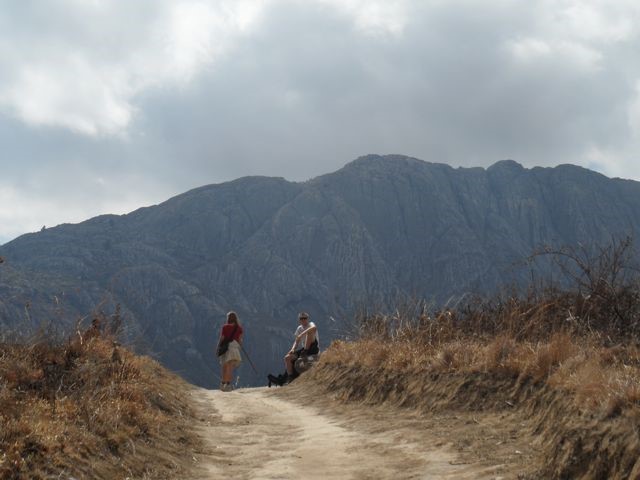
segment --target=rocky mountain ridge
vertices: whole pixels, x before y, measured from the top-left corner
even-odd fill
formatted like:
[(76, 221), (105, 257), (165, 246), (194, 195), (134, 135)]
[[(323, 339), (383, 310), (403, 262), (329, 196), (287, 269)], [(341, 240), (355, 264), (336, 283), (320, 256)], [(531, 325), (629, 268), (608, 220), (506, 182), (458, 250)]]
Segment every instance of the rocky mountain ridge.
[(236, 309), (248, 330), (245, 347), (260, 371), (256, 376), (245, 363), (240, 371), (242, 384), (256, 384), (267, 370), (280, 368), (281, 356), (290, 345), (298, 310), (310, 311), (325, 342), (343, 331), (352, 311), (360, 305), (383, 305), (406, 295), (441, 303), (469, 292), (490, 291), (525, 274), (514, 265), (541, 244), (607, 243), (614, 237), (637, 233), (640, 229), (640, 183), (607, 177), (572, 165), (527, 169), (512, 161), (501, 161), (488, 168), (456, 168), (398, 155), (366, 155), (335, 172), (299, 183), (268, 177), (246, 177), (230, 182), (197, 188), (158, 205), (142, 208), (126, 215), (103, 215), (75, 225), (63, 225), (23, 236), (0, 247), (0, 255), (7, 260), (0, 268), (0, 328), (31, 331), (52, 318), (66, 329), (97, 306), (108, 312), (120, 304), (127, 329), (127, 338), (156, 355), (164, 364), (196, 383), (207, 386), (215, 384), (218, 370), (213, 353), (218, 331), (227, 310)]

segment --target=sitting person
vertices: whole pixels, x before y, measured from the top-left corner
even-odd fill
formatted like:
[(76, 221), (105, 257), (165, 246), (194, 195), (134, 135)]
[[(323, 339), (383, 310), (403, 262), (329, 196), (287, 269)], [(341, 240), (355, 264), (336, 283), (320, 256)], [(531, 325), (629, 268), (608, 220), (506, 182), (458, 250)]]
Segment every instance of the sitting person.
[(319, 354), (319, 337), (316, 325), (310, 321), (307, 313), (303, 312), (298, 315), (299, 324), (295, 332), (295, 339), (291, 348), (284, 358), (286, 370), (284, 374), (278, 376), (268, 375), (269, 383), (269, 387), (273, 383), (280, 385), (290, 382), (299, 375), (295, 368), (295, 361), (302, 356)]
[(294, 366), (297, 359), (301, 356), (311, 355), (319, 353), (319, 337), (316, 325), (310, 321), (307, 313), (303, 312), (299, 314), (299, 324), (295, 332), (295, 340), (290, 350), (284, 358), (287, 374), (287, 381), (291, 381), (299, 375)]

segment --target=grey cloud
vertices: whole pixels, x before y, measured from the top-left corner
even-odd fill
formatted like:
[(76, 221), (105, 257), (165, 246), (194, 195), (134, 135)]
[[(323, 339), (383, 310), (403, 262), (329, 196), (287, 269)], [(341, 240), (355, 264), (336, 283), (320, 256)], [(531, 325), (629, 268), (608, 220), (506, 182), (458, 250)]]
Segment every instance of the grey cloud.
[[(466, 166), (486, 166), (504, 158), (512, 158), (528, 166), (573, 163), (600, 169), (605, 173), (640, 178), (640, 168), (633, 160), (639, 144), (629, 125), (629, 108), (637, 94), (640, 66), (635, 54), (640, 43), (637, 29), (621, 40), (575, 38), (548, 27), (548, 18), (554, 6), (549, 3), (484, 2), (481, 10), (475, 2), (407, 2), (408, 18), (400, 35), (361, 30), (348, 12), (319, 3), (278, 1), (270, 3), (257, 23), (236, 38), (231, 47), (200, 71), (187, 85), (151, 84), (130, 99), (136, 112), (124, 136), (88, 137), (59, 128), (30, 128), (0, 115), (0, 137), (4, 152), (0, 161), (4, 174), (0, 184), (9, 182), (60, 203), (92, 199), (106, 206), (111, 196), (123, 195), (141, 183), (138, 193), (150, 203), (188, 188), (251, 174), (276, 175), (299, 181), (332, 170), (365, 153), (403, 153), (427, 160)], [(119, 25), (107, 24), (101, 33), (82, 32), (82, 12), (66, 16), (38, 12), (34, 2), (24, 2), (20, 8), (31, 8), (38, 22), (10, 30), (28, 50), (29, 38), (38, 38), (37, 29), (58, 29), (67, 24), (69, 42), (84, 42), (82, 49), (105, 58), (127, 55), (127, 46), (147, 41), (142, 20), (147, 9), (153, 13), (153, 1), (141, 7), (128, 6)], [(528, 39), (541, 55), (519, 60), (511, 47)], [(33, 188), (42, 171), (56, 186)], [(99, 38), (111, 35), (121, 40), (110, 39), (109, 48), (101, 48)], [(103, 188), (89, 182), (97, 177), (107, 180)], [(593, 150), (603, 155), (589, 158)]]
[[(535, 11), (523, 16), (514, 6), (506, 12), (502, 4), (479, 15), (472, 8), (464, 11), (454, 4), (431, 10), (417, 9), (401, 38), (365, 38), (340, 14), (319, 16), (312, 6), (291, 5), (271, 10), (259, 29), (213, 69), (202, 75), (186, 96), (146, 99), (157, 108), (148, 125), (149, 130), (175, 133), (174, 150), (191, 153), (198, 170), (232, 176), (253, 172), (283, 174), (300, 178), (336, 168), (353, 157), (368, 152), (401, 152), (425, 159), (464, 165), (487, 165), (501, 158), (515, 158), (528, 165), (551, 165), (567, 162), (585, 163), (584, 154), (590, 145), (624, 148), (631, 138), (625, 109), (635, 89), (634, 75), (619, 75), (618, 71), (630, 58), (617, 58), (605, 50), (602, 66), (588, 72), (553, 56), (521, 66), (507, 52), (507, 41), (536, 33)], [(147, 105), (142, 110), (149, 113), (155, 107)]]

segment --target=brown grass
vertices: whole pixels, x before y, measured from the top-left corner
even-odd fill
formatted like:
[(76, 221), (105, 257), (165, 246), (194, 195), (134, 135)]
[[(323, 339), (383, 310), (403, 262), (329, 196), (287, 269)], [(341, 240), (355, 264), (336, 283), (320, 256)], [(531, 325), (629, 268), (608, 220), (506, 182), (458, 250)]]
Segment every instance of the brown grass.
[(335, 342), (329, 350), (323, 354), (323, 362), (371, 369), (386, 373), (413, 373), (418, 374), (450, 372), (465, 373), (475, 373), (480, 372), (498, 377), (518, 378), (520, 382), (532, 381), (570, 392), (579, 405), (607, 410), (609, 414), (618, 413), (627, 408), (640, 408), (640, 353), (636, 346), (616, 347), (615, 351), (584, 338), (573, 338), (566, 333), (557, 333), (545, 342), (526, 342), (502, 335), (489, 342), (471, 338), (464, 340), (460, 339), (434, 346), (422, 345), (410, 340), (396, 340), (392, 342), (370, 339), (352, 342)]
[[(640, 419), (640, 335), (636, 321), (640, 316), (640, 295), (634, 290), (626, 290), (624, 295), (612, 297), (585, 297), (578, 293), (548, 290), (541, 295), (475, 300), (461, 308), (429, 312), (421, 305), (406, 305), (391, 314), (377, 314), (360, 317), (357, 323), (359, 336), (352, 342), (335, 342), (323, 355), (320, 363), (307, 378), (308, 382), (323, 385), (333, 398), (345, 401), (413, 408), (426, 412), (446, 410), (510, 412), (541, 447), (545, 460), (536, 466), (534, 478), (575, 479), (606, 478), (640, 478), (640, 434), (636, 427)], [(607, 320), (614, 309), (618, 311), (617, 320), (608, 324)], [(614, 303), (623, 296), (624, 303)]]
[(149, 358), (134, 355), (120, 346), (95, 322), (90, 329), (64, 342), (56, 343), (45, 339), (27, 344), (0, 345), (0, 479), (88, 478), (175, 478), (185, 467), (183, 450), (188, 446), (194, 447), (196, 441), (187, 427), (192, 413), (182, 394), (185, 384)]
[(640, 374), (640, 280), (637, 276), (621, 276), (620, 258), (629, 246), (627, 241), (604, 250), (596, 260), (576, 260), (585, 275), (573, 289), (547, 288), (529, 288), (524, 295), (513, 292), (489, 298), (474, 298), (457, 307), (431, 311), (426, 304), (406, 302), (390, 314), (362, 312), (356, 319), (355, 342), (337, 344), (326, 354), (327, 360), (394, 372), (476, 372), (518, 378), (521, 382), (532, 381), (570, 392), (580, 405), (602, 408), (610, 415), (620, 414), (625, 408), (639, 408)]

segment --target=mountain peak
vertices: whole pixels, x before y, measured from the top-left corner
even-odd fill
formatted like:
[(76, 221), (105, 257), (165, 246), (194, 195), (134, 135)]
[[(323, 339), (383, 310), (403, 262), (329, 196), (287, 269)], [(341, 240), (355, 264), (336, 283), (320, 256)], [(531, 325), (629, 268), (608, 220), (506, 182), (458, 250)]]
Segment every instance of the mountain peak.
[(523, 165), (511, 159), (504, 159), (506, 160), (501, 160), (497, 162), (490, 166), (487, 170), (507, 169), (514, 170), (524, 170)]
[(398, 154), (389, 154), (385, 155), (373, 154), (366, 154), (368, 155), (361, 156), (347, 164), (346, 167), (353, 166), (374, 165), (389, 164), (402, 162), (407, 163), (418, 163), (423, 164), (427, 162), (411, 157)]
[(418, 167), (423, 167), (431, 165), (439, 165), (412, 157), (398, 154), (388, 154), (384, 155), (374, 154), (369, 154), (360, 157), (346, 164), (340, 171), (347, 171), (355, 169), (363, 171), (376, 171), (393, 172), (407, 168), (412, 169)]

